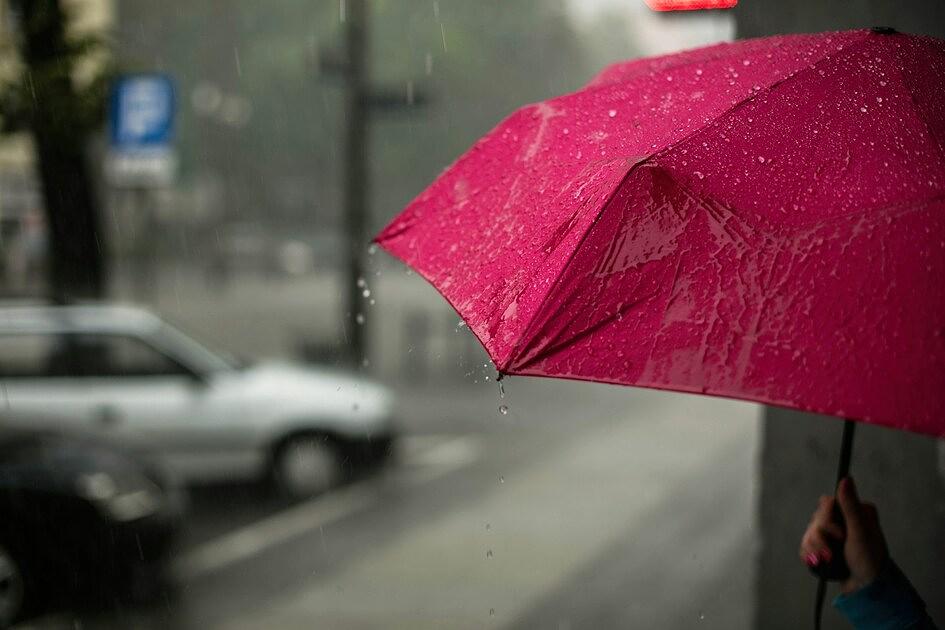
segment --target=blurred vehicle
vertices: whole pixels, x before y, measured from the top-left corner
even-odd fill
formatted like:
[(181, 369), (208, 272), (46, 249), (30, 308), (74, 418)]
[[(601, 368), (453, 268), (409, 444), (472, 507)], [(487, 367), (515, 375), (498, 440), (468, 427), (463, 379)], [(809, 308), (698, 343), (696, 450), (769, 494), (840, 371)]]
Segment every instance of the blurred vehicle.
[(163, 562), (172, 544), (181, 519), (184, 501), (178, 486), (157, 468), (143, 464), (140, 458), (86, 438), (52, 432), (0, 427), (0, 628), (80, 594), (86, 601), (105, 590), (133, 599), (153, 597), (162, 581)]
[(285, 363), (244, 364), (215, 353), (145, 310), (113, 305), (0, 307), (0, 376), (14, 421), (31, 425), (88, 429), (153, 452), (167, 467), (191, 483), (265, 479), (291, 497), (320, 493), (338, 482), (357, 465), (380, 462), (389, 453), (394, 436), (393, 399), (387, 389), (359, 377)]

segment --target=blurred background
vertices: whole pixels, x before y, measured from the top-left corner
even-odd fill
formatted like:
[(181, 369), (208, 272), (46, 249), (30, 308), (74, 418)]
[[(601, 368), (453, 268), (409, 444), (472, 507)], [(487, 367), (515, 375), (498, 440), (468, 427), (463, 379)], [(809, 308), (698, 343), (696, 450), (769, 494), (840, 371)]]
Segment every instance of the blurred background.
[[(369, 244), (370, 238), (473, 142), (519, 106), (577, 89), (608, 63), (745, 37), (881, 25), (945, 37), (945, 5), (938, 1), (742, 0), (734, 9), (657, 14), (641, 0), (319, 0), (156, 2), (137, 0), (3, 0), (0, 9), (0, 402), (3, 412), (4, 508), (8, 526), (0, 527), (0, 621), (6, 604), (29, 627), (304, 627), (797, 628), (811, 617), (814, 584), (793, 556), (817, 495), (829, 491), (841, 424), (745, 403), (597, 385), (512, 378), (499, 387), (491, 361), (448, 304), (421, 279)], [(945, 451), (939, 441), (865, 426), (859, 457), (896, 477), (862, 478), (862, 493), (877, 498), (899, 558), (938, 616), (945, 601), (940, 571), (945, 545)], [(106, 574), (114, 581), (89, 597), (86, 588)]]

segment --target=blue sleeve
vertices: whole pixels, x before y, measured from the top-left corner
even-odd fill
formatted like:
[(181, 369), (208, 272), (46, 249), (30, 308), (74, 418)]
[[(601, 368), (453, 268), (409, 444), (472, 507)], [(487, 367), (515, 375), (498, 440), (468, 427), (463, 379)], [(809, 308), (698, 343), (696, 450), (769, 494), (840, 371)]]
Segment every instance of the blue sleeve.
[(912, 585), (898, 567), (890, 559), (882, 572), (872, 583), (850, 594), (838, 596), (833, 602), (834, 607), (842, 613), (856, 630), (936, 630), (936, 627), (926, 612), (925, 605)]

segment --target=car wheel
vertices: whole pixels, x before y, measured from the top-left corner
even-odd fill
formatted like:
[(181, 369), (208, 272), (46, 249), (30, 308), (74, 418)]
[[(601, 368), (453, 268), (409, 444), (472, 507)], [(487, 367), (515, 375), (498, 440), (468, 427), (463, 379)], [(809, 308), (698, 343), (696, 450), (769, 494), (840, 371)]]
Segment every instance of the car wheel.
[(343, 479), (341, 458), (337, 447), (330, 438), (320, 435), (309, 434), (290, 437), (277, 448), (273, 463), (273, 477), (279, 490), (285, 495), (294, 499), (304, 498), (323, 493), (338, 484)]
[(19, 619), (23, 612), (26, 592), (23, 572), (16, 560), (4, 547), (0, 546), (0, 628), (6, 628)]

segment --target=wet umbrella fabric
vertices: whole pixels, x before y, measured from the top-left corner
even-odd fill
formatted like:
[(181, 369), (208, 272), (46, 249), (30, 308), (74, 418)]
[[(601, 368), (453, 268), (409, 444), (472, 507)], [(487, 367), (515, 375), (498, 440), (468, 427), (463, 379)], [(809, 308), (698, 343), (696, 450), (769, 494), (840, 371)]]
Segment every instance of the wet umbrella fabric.
[(840, 416), (940, 436), (945, 435), (945, 140), (945, 41), (864, 30), (749, 40), (612, 66), (580, 91), (519, 109), (473, 146), (383, 230), (376, 241), (427, 279), (445, 296), (480, 339), (501, 373), (584, 379), (737, 398)]

